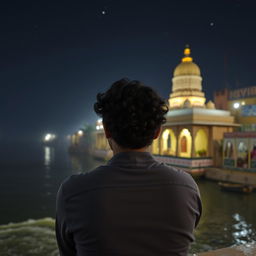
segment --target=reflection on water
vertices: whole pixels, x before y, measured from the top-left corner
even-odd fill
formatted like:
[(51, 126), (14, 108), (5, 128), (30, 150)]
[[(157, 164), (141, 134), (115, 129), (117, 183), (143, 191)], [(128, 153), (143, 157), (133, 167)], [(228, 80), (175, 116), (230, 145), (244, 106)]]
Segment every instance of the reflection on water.
[(199, 251), (197, 250), (204, 251), (225, 247), (233, 245), (239, 245), (256, 241), (256, 193), (249, 194), (245, 194), (226, 192), (220, 190), (217, 183), (204, 180), (199, 180), (198, 185), (200, 189), (203, 205), (203, 212), (201, 220), (195, 234), (196, 242), (193, 246), (194, 252)]
[(76, 174), (77, 173), (83, 173), (88, 172), (92, 170), (96, 167), (100, 165), (104, 164), (104, 162), (95, 159), (91, 156), (87, 154), (76, 154), (78, 155), (73, 154), (69, 156), (72, 168), (72, 173)]
[(44, 165), (48, 168), (49, 168), (51, 164), (54, 160), (54, 150), (56, 150), (52, 147), (46, 146), (44, 148)]
[(73, 155), (71, 156), (70, 157), (71, 163), (73, 172), (76, 173), (78, 173), (83, 172), (83, 168), (81, 159), (79, 159), (81, 158)]
[(232, 232), (232, 235), (236, 244), (245, 244), (249, 242), (251, 243), (254, 241), (253, 238), (254, 237), (255, 239), (255, 230), (253, 233), (252, 224), (248, 224), (245, 220), (245, 218), (240, 215), (241, 214), (236, 213), (232, 216), (236, 223), (232, 226), (235, 232)]
[[(44, 192), (42, 193), (42, 197), (47, 197), (47, 198), (53, 194), (52, 188), (53, 186), (51, 179), (51, 165), (54, 163), (55, 149), (54, 147), (46, 146), (44, 146), (44, 164), (45, 168), (44, 183)], [(46, 204), (42, 204), (41, 208), (44, 210), (47, 209), (46, 202)]]

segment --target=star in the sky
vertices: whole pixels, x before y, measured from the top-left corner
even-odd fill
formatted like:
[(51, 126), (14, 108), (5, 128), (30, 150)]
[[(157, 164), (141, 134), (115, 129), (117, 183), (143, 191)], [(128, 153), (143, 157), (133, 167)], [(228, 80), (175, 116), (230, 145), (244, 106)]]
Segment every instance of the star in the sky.
[(101, 13), (103, 14), (101, 15), (106, 15), (106, 11), (104, 10), (103, 9)]
[(212, 27), (215, 25), (214, 22), (211, 22), (210, 25)]

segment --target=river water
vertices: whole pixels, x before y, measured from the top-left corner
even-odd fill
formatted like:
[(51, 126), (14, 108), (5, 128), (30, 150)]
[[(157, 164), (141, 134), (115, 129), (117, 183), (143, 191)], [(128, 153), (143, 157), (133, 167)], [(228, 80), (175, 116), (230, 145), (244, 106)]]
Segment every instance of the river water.
[[(0, 255), (3, 256), (11, 255), (30, 256), (42, 255), (57, 256), (58, 252), (55, 239), (54, 228), (55, 205), (56, 193), (61, 182), (69, 175), (81, 172), (86, 172), (103, 163), (94, 159), (86, 154), (83, 158), (68, 155), (67, 150), (67, 146), (63, 144), (55, 148), (43, 146), (38, 144), (27, 144), (17, 143), (14, 145), (6, 145), (0, 148), (0, 251)], [(200, 179), (202, 180), (196, 180), (200, 189), (203, 203), (203, 215), (199, 225), (195, 233), (196, 241), (192, 246), (190, 251), (193, 253), (235, 245), (256, 242), (256, 192), (249, 195), (238, 194), (220, 191), (216, 183)]]

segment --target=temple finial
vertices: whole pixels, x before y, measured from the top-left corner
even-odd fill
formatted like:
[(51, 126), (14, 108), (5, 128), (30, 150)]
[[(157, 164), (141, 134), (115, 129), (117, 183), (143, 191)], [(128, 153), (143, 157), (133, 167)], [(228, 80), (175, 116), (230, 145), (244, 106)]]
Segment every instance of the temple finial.
[(188, 44), (186, 44), (184, 51), (184, 55), (186, 55), (182, 58), (182, 62), (192, 62), (193, 60), (190, 56), (191, 51)]

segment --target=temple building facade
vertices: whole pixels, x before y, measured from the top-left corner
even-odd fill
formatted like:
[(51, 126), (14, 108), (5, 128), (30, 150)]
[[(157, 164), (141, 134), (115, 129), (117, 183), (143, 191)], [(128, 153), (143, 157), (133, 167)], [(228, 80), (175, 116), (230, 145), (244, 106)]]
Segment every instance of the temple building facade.
[(229, 111), (216, 109), (214, 103), (211, 101), (206, 102), (205, 94), (202, 90), (202, 78), (200, 68), (192, 59), (189, 47), (185, 47), (184, 56), (178, 66), (174, 69), (172, 81), (172, 91), (169, 97), (169, 106), (170, 110), (167, 114), (167, 121), (164, 125), (161, 133), (158, 139), (153, 141), (152, 148), (152, 153), (161, 160), (168, 163), (168, 164), (184, 168), (191, 172), (201, 172), (205, 167), (216, 166), (222, 165), (221, 156), (221, 147), (223, 136), (225, 132), (232, 132), (233, 128), (240, 125), (234, 123), (234, 118)]
[[(171, 91), (168, 102), (169, 104), (169, 111), (167, 114), (167, 121), (163, 126), (159, 138), (154, 140), (150, 150), (159, 160), (173, 166), (182, 168), (191, 173), (202, 173), (206, 167), (217, 166), (222, 165), (222, 154), (221, 150), (223, 137), (225, 132), (232, 132), (234, 128), (240, 126), (235, 123), (234, 118), (228, 110), (215, 109), (215, 104), (211, 101), (206, 102), (206, 100), (202, 85), (203, 80), (199, 66), (192, 60), (190, 48), (186, 47), (184, 51), (184, 56), (173, 72)], [(101, 124), (97, 124), (96, 129), (96, 135), (95, 152), (102, 155), (104, 151), (108, 153), (109, 149), (104, 136), (102, 136), (103, 130), (99, 128)]]

